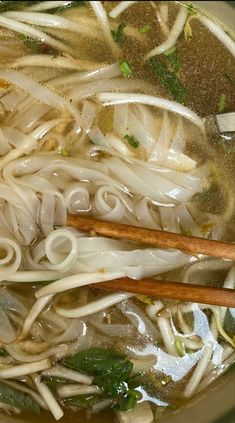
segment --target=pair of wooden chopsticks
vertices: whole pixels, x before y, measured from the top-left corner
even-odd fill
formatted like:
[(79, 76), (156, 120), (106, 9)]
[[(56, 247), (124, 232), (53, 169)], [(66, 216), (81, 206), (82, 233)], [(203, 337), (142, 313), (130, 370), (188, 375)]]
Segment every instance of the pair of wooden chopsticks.
[[(106, 221), (100, 221), (93, 218), (77, 215), (68, 215), (67, 224), (82, 231), (89, 232), (94, 232), (98, 235), (119, 239), (129, 240), (150, 246), (177, 249), (181, 250), (186, 253), (195, 254), (204, 254), (208, 256), (217, 257), (231, 260), (235, 260), (235, 244), (219, 241), (215, 241), (196, 237), (186, 236), (169, 232), (143, 228)], [(152, 279), (148, 278), (139, 280), (134, 280), (127, 278), (122, 278), (117, 280), (92, 285), (92, 287), (100, 288), (115, 291), (122, 291), (153, 296), (154, 297), (169, 298), (179, 300), (209, 304), (213, 304), (221, 306), (235, 307), (235, 289), (218, 288), (200, 285), (195, 285)]]

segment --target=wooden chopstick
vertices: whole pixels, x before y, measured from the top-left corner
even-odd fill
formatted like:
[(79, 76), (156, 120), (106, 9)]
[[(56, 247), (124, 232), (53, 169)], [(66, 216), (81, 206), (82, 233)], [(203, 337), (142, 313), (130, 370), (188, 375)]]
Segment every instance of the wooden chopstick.
[(217, 241), (196, 237), (186, 236), (165, 231), (149, 229), (128, 225), (106, 221), (102, 221), (89, 217), (78, 215), (68, 215), (67, 224), (80, 230), (87, 232), (94, 231), (96, 234), (117, 239), (124, 239), (138, 242), (139, 243), (151, 246), (167, 248), (178, 249), (191, 254), (203, 254), (210, 256), (228, 259), (235, 260), (235, 244), (221, 241)]
[(102, 289), (114, 291), (121, 291), (159, 298), (165, 298), (189, 302), (193, 302), (207, 304), (230, 307), (235, 307), (235, 289), (220, 288), (200, 285), (193, 285), (184, 283), (180, 283), (162, 280), (157, 280), (149, 278), (138, 280), (134, 280), (127, 277), (99, 283), (90, 285), (91, 288)]

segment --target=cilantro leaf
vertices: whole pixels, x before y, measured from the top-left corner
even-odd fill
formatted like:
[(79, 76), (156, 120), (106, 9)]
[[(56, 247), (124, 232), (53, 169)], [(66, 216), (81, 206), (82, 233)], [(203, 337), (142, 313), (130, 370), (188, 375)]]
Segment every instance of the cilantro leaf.
[(124, 40), (124, 30), (126, 26), (125, 22), (123, 21), (118, 27), (116, 31), (115, 30), (111, 30), (112, 38), (113, 36), (114, 41), (118, 43), (122, 43)]
[(170, 63), (173, 71), (176, 73), (179, 71), (180, 67), (180, 59), (177, 51), (175, 47), (170, 48), (172, 49), (167, 50), (164, 54), (166, 56)]
[(186, 90), (184, 86), (178, 77), (174, 73), (167, 69), (167, 68), (163, 62), (159, 59), (155, 57), (154, 57), (150, 59), (149, 58), (149, 62), (152, 67), (154, 71), (155, 75), (159, 81), (171, 94), (174, 99), (178, 102), (184, 104), (186, 103), (186, 99), (187, 95)]

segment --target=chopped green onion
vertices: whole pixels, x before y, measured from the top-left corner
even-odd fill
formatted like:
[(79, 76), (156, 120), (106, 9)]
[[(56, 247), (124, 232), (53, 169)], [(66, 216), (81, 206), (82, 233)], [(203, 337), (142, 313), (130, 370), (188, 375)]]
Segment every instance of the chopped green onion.
[(188, 9), (189, 14), (193, 15), (197, 14), (197, 11), (192, 4), (186, 4), (186, 8)]
[(187, 230), (182, 227), (181, 230), (182, 235), (189, 236), (193, 236), (192, 231), (191, 230)]
[(61, 225), (53, 225), (53, 229), (56, 230), (61, 228), (63, 226)]
[(133, 136), (129, 136), (127, 133), (124, 137), (124, 138), (132, 147), (136, 149), (137, 148), (138, 148), (140, 144), (139, 145), (139, 141)]
[(186, 90), (179, 78), (176, 75), (176, 74), (167, 69), (167, 68), (163, 62), (159, 59), (156, 57), (152, 57), (154, 58), (149, 59), (149, 63), (153, 68), (155, 75), (159, 81), (171, 94), (176, 101), (180, 103), (185, 104), (187, 95)]
[(148, 24), (147, 24), (143, 25), (143, 26), (139, 28), (139, 32), (142, 34), (143, 34), (147, 33), (151, 31), (151, 26)]
[(66, 148), (62, 148), (60, 152), (62, 156), (66, 157), (69, 156), (69, 153), (67, 149)]
[(181, 338), (176, 338), (175, 342), (175, 346), (178, 354), (179, 354), (179, 356), (183, 357), (185, 354), (185, 350), (184, 345)]
[(0, 357), (6, 357), (8, 355), (6, 351), (4, 350), (6, 349), (1, 348), (0, 351)]
[(133, 71), (132, 67), (128, 61), (126, 60), (123, 61), (119, 63), (119, 68), (121, 71), (123, 76), (126, 77), (130, 77), (132, 75)]
[(146, 304), (150, 305), (154, 304), (154, 302), (151, 297), (150, 297), (146, 295), (137, 295), (136, 298), (140, 301)]
[(225, 94), (221, 94), (219, 99), (218, 106), (218, 112), (221, 113), (225, 110), (226, 96)]
[(118, 27), (116, 31), (115, 30), (111, 30), (111, 33), (113, 38), (115, 42), (122, 43), (124, 39), (124, 30), (126, 26), (125, 22), (123, 21)]

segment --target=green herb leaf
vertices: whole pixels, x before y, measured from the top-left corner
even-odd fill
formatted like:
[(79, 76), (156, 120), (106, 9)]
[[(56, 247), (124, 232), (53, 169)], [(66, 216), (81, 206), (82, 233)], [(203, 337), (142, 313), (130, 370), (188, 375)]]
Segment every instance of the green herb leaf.
[(180, 103), (185, 104), (186, 102), (186, 90), (179, 78), (174, 73), (167, 69), (167, 68), (161, 60), (155, 57), (149, 59), (149, 63), (153, 68), (155, 75), (159, 81), (171, 94), (176, 101)]
[(143, 34), (150, 32), (152, 28), (151, 27), (149, 24), (147, 24), (143, 25), (143, 26), (139, 28), (139, 32)]
[(129, 389), (126, 396), (121, 399), (118, 403), (118, 407), (114, 407), (122, 411), (127, 411), (133, 408), (141, 397), (141, 394), (136, 390)]
[(126, 410), (132, 408), (136, 403), (138, 399), (138, 395), (133, 386), (130, 376), (133, 366), (126, 355), (110, 349), (96, 348), (91, 348), (91, 349), (80, 352), (71, 357), (69, 357), (63, 360), (63, 364), (68, 367), (78, 371), (84, 372), (94, 377), (94, 381), (103, 391), (106, 397), (115, 399), (114, 404), (115, 408)]
[(192, 4), (186, 4), (186, 8), (188, 9), (189, 14), (193, 15), (197, 14), (197, 11)]
[(139, 145), (139, 141), (133, 136), (129, 136), (127, 133), (124, 137), (124, 138), (132, 147), (136, 149), (137, 148), (138, 148), (140, 144)]
[(29, 395), (23, 392), (9, 386), (3, 383), (0, 383), (0, 401), (20, 409), (20, 410), (25, 411), (31, 412), (35, 414), (40, 414), (40, 407), (36, 401)]
[(130, 77), (132, 75), (133, 71), (132, 67), (128, 61), (126, 60), (123, 61), (119, 63), (119, 68), (121, 71), (123, 76), (126, 77)]
[(225, 80), (230, 84), (230, 85), (235, 86), (235, 81), (226, 73), (223, 74)]
[(141, 379), (140, 374), (135, 374), (137, 375), (131, 376), (128, 379), (128, 387), (127, 391), (125, 395), (121, 397), (119, 395), (118, 399), (113, 401), (113, 405), (111, 405), (111, 409), (112, 408), (118, 409), (122, 411), (127, 411), (133, 408), (136, 404), (141, 398), (140, 392), (135, 389), (141, 386)]
[(233, 336), (235, 332), (235, 320), (230, 310), (231, 309), (228, 309), (225, 316), (224, 322), (224, 326), (223, 326), (226, 333), (227, 331), (228, 335)]
[(94, 376), (99, 376), (105, 374), (113, 375), (117, 376), (118, 375), (125, 379), (129, 375), (132, 370), (133, 365), (128, 359), (126, 355), (115, 351), (115, 350), (99, 348), (91, 348), (91, 349), (80, 352), (71, 357), (65, 358), (64, 363), (67, 367), (90, 374)]
[(180, 67), (180, 60), (179, 56), (175, 47), (172, 47), (172, 48), (168, 50), (164, 53), (167, 58), (169, 61), (171, 65), (173, 71), (176, 73), (179, 71)]
[(164, 56), (168, 56), (167, 57), (175, 53), (176, 51), (176, 47), (173, 47), (169, 49), (164, 53), (166, 55)]
[(4, 351), (6, 350), (2, 348), (1, 350), (0, 348), (0, 356), (2, 357), (6, 357), (8, 355), (6, 351)]
[(218, 112), (221, 113), (225, 110), (226, 96), (225, 94), (221, 94), (219, 99), (218, 106)]
[(118, 43), (122, 43), (124, 40), (124, 30), (126, 26), (125, 22), (123, 21), (118, 27), (116, 31), (115, 30), (111, 30), (112, 38), (113, 36), (114, 41)]

